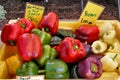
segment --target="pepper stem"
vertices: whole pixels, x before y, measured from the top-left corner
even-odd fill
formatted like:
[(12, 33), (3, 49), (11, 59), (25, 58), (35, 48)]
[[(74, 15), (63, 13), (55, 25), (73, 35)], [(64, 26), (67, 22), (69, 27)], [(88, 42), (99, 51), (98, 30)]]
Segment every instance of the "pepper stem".
[(49, 32), (49, 28), (47, 27), (44, 28), (46, 32)]
[(19, 18), (17, 19), (19, 20), (17, 20), (20, 26), (25, 29), (26, 27), (26, 25), (25, 25), (21, 22)]
[(73, 46), (74, 50), (77, 50), (79, 48), (77, 47), (79, 46), (75, 45)]
[(98, 72), (97, 65), (93, 63), (91, 65), (90, 71), (91, 69), (91, 72)]
[(8, 41), (13, 47), (15, 45), (14, 41), (10, 40)]
[(115, 54), (114, 58), (113, 56), (113, 61), (114, 61), (118, 54)]
[(45, 31), (43, 27), (42, 30), (43, 31)]
[(38, 70), (38, 73), (41, 74), (47, 72), (44, 70)]
[(100, 50), (100, 46), (99, 45), (95, 47), (97, 50)]

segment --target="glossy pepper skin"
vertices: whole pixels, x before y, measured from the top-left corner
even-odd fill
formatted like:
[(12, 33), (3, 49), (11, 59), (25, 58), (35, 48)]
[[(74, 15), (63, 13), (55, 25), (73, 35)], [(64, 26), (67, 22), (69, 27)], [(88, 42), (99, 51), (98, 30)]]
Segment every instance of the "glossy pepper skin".
[(28, 33), (26, 33), (22, 35), (18, 38), (17, 43), (17, 45), (18, 51), (22, 60), (25, 61), (30, 61), (34, 59), (39, 59), (41, 57), (42, 53), (42, 45), (40, 39), (37, 35)]
[(17, 22), (9, 24), (5, 24), (2, 31), (1, 36), (1, 40), (7, 45), (15, 46), (16, 44), (17, 38), (21, 35), (25, 33), (27, 33), (31, 32), (31, 30), (35, 27), (33, 23), (29, 20), (22, 18), (21, 18), (17, 20)]
[(57, 33), (58, 29), (58, 23), (59, 25), (58, 21), (59, 23), (58, 16), (57, 17), (56, 13), (53, 12), (49, 12), (48, 14), (44, 16), (38, 27), (40, 29), (45, 28), (46, 32), (50, 33), (51, 35), (55, 35)]
[(7, 45), (14, 46), (16, 45), (17, 39), (22, 33), (23, 35), (23, 31), (19, 25), (15, 23), (11, 23), (13, 24), (5, 24), (2, 30), (1, 36), (1, 40)]
[(31, 62), (26, 62), (24, 63), (17, 69), (16, 74), (18, 76), (29, 76), (38, 75), (38, 72), (39, 68), (38, 67), (34, 62), (30, 61)]
[(42, 48), (43, 52), (42, 55), (37, 61), (39, 65), (39, 67), (44, 67), (47, 61), (53, 59), (57, 58), (56, 57), (56, 53), (57, 54), (55, 49), (53, 47), (52, 49), (50, 45), (43, 45)]
[(97, 58), (97, 56), (90, 56), (83, 60), (78, 63), (78, 72), (77, 70), (78, 75), (84, 78), (88, 79), (92, 79), (99, 78), (101, 76), (102, 72), (102, 62), (101, 64), (99, 57), (98, 59), (99, 56), (99, 54)]
[(83, 42), (91, 43), (99, 38), (99, 28), (96, 26), (84, 25), (82, 26), (77, 29), (76, 29), (75, 33), (78, 39)]
[(62, 42), (58, 45), (57, 50), (58, 53), (61, 60), (65, 61), (67, 63), (73, 63), (77, 62), (82, 59), (86, 57), (86, 52), (85, 48), (82, 43), (78, 40), (71, 37), (68, 37), (64, 38)]
[(45, 67), (46, 72), (45, 77), (45, 78), (50, 79), (64, 79), (69, 78), (68, 67), (66, 63), (61, 60), (57, 59), (52, 59), (54, 60), (48, 60), (48, 61)]
[(50, 44), (52, 37), (51, 35), (43, 30), (40, 30), (36, 28), (35, 28), (33, 29), (32, 29), (31, 33), (35, 34), (39, 36), (43, 45), (48, 44)]
[(24, 18), (19, 18), (21, 19), (18, 19), (16, 23), (20, 25), (22, 29), (23, 28), (24, 29), (24, 33), (30, 33), (33, 28), (35, 28), (35, 27), (32, 21), (29, 20)]
[(45, 70), (39, 70), (39, 73), (45, 73), (45, 78), (48, 79), (65, 79), (69, 78), (68, 66), (67, 65), (65, 62), (59, 59), (51, 59), (53, 60), (48, 60), (45, 66)]

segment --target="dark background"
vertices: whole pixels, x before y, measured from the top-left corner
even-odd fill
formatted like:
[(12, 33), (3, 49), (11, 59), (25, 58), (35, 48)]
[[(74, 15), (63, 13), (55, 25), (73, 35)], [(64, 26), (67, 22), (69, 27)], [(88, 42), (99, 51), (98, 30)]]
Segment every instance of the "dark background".
[[(60, 20), (61, 19), (78, 19), (80, 17), (82, 10), (82, 6), (86, 6), (85, 5), (87, 1), (88, 0), (84, 0), (83, 5), (81, 4), (81, 0), (49, 0), (48, 4), (47, 2), (44, 1), (46, 0), (27, 0), (28, 2), (38, 5), (44, 6), (45, 8), (45, 13), (43, 14), (47, 14), (48, 12), (52, 11), (56, 12)], [(0, 5), (4, 6), (6, 11), (7, 11), (6, 18), (6, 19), (1, 21), (0, 24), (0, 29), (2, 28), (5, 23), (6, 23), (11, 19), (15, 19), (20, 17), (24, 17), (24, 14), (26, 2), (25, 0), (0, 0)], [(118, 20), (118, 13), (117, 0), (90, 0), (92, 1), (102, 5), (105, 6), (105, 10), (104, 11), (99, 18), (99, 19), (108, 20)]]

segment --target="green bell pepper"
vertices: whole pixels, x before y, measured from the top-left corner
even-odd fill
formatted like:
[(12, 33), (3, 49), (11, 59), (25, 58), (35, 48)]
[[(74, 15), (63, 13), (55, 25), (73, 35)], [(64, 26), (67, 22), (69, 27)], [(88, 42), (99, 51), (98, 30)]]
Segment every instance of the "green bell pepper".
[(41, 70), (41, 72), (39, 69), (39, 73), (45, 73), (45, 78), (48, 79), (65, 79), (69, 78), (68, 66), (67, 65), (65, 62), (59, 59), (51, 59), (53, 60), (48, 60), (45, 66), (45, 70)]
[(53, 48), (51, 48), (50, 53), (50, 60), (53, 59), (55, 59), (57, 55), (57, 53), (55, 49)]
[(34, 62), (30, 61), (31, 62), (26, 62), (19, 67), (16, 72), (16, 75), (19, 76), (25, 76), (38, 75), (39, 73), (38, 72), (39, 68), (38, 67)]
[(43, 52), (42, 55), (37, 61), (39, 65), (39, 67), (44, 67), (46, 63), (48, 60), (56, 58), (56, 54), (57, 54), (55, 49), (53, 48), (51, 48), (51, 46), (47, 44), (45, 45), (43, 45), (42, 48)]
[(43, 45), (46, 44), (50, 44), (52, 37), (49, 33), (45, 32), (43, 28), (42, 31), (36, 28), (35, 28), (33, 29), (32, 29), (31, 33), (33, 33), (39, 36), (41, 41)]

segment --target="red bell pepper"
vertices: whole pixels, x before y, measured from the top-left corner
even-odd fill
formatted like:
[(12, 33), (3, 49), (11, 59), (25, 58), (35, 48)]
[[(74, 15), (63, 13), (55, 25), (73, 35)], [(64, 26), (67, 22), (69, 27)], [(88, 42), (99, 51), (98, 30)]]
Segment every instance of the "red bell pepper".
[(21, 28), (18, 24), (14, 23), (12, 24), (5, 24), (2, 30), (1, 36), (1, 40), (7, 45), (11, 45), (12, 46), (16, 45), (17, 38), (23, 33), (23, 29), (21, 29)]
[(82, 59), (85, 58), (86, 54), (86, 51), (83, 44), (78, 40), (71, 37), (67, 37), (65, 38), (64, 38), (62, 42), (58, 45), (57, 50), (58, 54), (59, 52), (60, 59), (66, 62), (67, 63), (73, 63), (77, 62)]
[(22, 60), (25, 61), (30, 61), (34, 59), (39, 59), (41, 57), (42, 53), (42, 44), (40, 39), (37, 35), (28, 33), (26, 33), (22, 35), (18, 38), (17, 43), (17, 45), (18, 51)]
[(35, 28), (35, 27), (32, 21), (31, 21), (27, 19), (21, 18), (17, 20), (17, 22), (21, 27), (22, 28), (24, 29), (24, 33), (30, 33), (33, 28)]
[(18, 20), (18, 21), (14, 23), (10, 24), (5, 24), (2, 30), (1, 36), (1, 40), (7, 45), (11, 45), (12, 46), (16, 45), (16, 41), (19, 36), (25, 33), (30, 33), (33, 28), (35, 27), (33, 23), (29, 20), (27, 20), (23, 18), (19, 19)]
[(55, 35), (57, 33), (58, 29), (58, 23), (59, 25), (58, 20), (58, 16), (53, 12), (49, 12), (48, 14), (44, 16), (38, 27), (40, 29), (45, 28), (45, 31), (51, 34), (51, 35)]
[(84, 25), (82, 26), (77, 29), (76, 29), (75, 33), (77, 37), (80, 41), (85, 42), (91, 43), (99, 38), (99, 28), (96, 26)]

